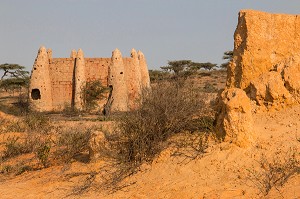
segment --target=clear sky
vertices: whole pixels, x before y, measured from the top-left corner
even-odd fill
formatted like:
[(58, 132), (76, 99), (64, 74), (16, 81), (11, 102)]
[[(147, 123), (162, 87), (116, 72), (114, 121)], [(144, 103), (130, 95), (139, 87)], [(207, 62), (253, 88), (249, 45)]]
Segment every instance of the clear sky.
[(72, 49), (82, 48), (86, 57), (110, 57), (113, 49), (119, 48), (124, 56), (129, 56), (131, 48), (143, 51), (147, 60), (149, 69), (157, 69), (161, 66), (166, 65), (168, 60), (190, 59), (199, 62), (205, 62), (222, 63), (222, 56), (224, 51), (233, 50), (233, 36), (237, 23), (238, 12), (242, 9), (253, 9), (276, 13), (300, 14), (300, 0), (178, 0), (0, 0), (0, 63), (15, 63), (26, 66), (30, 71), (39, 47), (43, 45), (53, 50), (53, 57), (69, 57)]

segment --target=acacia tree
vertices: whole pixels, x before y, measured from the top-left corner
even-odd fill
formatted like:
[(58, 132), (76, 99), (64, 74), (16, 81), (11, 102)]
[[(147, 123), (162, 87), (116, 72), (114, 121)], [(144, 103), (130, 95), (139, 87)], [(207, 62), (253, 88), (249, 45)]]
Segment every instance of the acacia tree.
[(25, 67), (17, 64), (10, 64), (6, 63), (0, 65), (0, 71), (3, 71), (3, 75), (1, 77), (0, 84), (0, 88), (2, 88), (6, 90), (6, 91), (10, 90), (14, 90), (18, 87), (21, 91), (21, 88), (25, 86), (25, 87), (28, 86), (29, 80), (29, 72), (27, 71), (25, 71)]
[(178, 60), (174, 61), (168, 61), (168, 66), (162, 66), (161, 69), (168, 72), (173, 72), (175, 78), (182, 77), (187, 77), (193, 74), (202, 68), (207, 70), (211, 70), (212, 68), (217, 66), (217, 64), (215, 64), (208, 62), (203, 63), (193, 62), (190, 60)]
[(233, 55), (233, 51), (228, 51), (224, 52), (222, 59), (225, 60), (227, 60), (227, 62), (220, 65), (222, 66), (219, 67), (224, 68), (226, 69), (228, 66), (230, 62), (231, 60), (232, 62)]
[(218, 65), (216, 64), (215, 64), (208, 62), (204, 62), (206, 63), (200, 63), (200, 68), (203, 68), (210, 71), (211, 70)]
[(23, 66), (21, 66), (17, 64), (11, 64), (5, 63), (0, 65), (0, 70), (3, 70), (4, 72), (2, 76), (1, 75), (1, 79), (2, 81), (5, 77), (10, 78), (23, 78), (28, 77), (29, 72), (24, 70), (26, 68)]
[(168, 61), (168, 66), (164, 66), (160, 67), (162, 70), (170, 72), (174, 72), (175, 77), (181, 77), (184, 73), (184, 72), (189, 70), (190, 68), (190, 67), (195, 63), (190, 60), (178, 60), (174, 61)]

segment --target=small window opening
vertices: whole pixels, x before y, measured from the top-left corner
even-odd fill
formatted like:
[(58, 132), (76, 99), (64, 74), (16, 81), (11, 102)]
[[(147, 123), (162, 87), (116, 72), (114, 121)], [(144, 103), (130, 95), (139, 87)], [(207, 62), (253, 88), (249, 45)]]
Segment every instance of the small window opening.
[(123, 74), (123, 72), (120, 72), (120, 74)]
[(31, 94), (31, 98), (34, 100), (42, 99), (41, 98), (40, 90), (38, 89), (32, 89)]

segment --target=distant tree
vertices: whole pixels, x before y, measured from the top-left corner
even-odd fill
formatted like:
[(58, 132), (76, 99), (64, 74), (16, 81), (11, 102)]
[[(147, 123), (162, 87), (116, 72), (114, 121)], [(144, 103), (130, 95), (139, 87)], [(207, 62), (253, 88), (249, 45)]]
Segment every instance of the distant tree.
[(219, 67), (224, 68), (226, 69), (228, 66), (233, 57), (233, 51), (226, 51), (225, 53), (224, 51), (223, 58), (222, 56), (223, 60), (227, 60), (227, 62), (222, 64), (221, 65), (221, 66)]
[(1, 76), (0, 83), (0, 88), (2, 88), (6, 90), (6, 91), (11, 90), (13, 91), (18, 88), (19, 89), (21, 90), (22, 87), (27, 87), (29, 82), (29, 72), (27, 71), (25, 71), (25, 67), (17, 64), (10, 64), (6, 63), (0, 65), (0, 71), (3, 71), (3, 75)]
[(163, 70), (167, 72), (171, 72), (174, 73), (174, 77), (176, 78), (181, 77), (185, 77), (185, 78), (193, 74), (202, 67), (201, 63), (195, 62), (190, 61), (192, 60), (177, 60), (173, 61), (168, 61), (168, 66), (165, 66), (159, 67)]
[(207, 62), (205, 63), (200, 63), (200, 68), (203, 68), (207, 70), (212, 70), (215, 66), (216, 68), (217, 64), (209, 63), (211, 62)]
[(217, 64), (213, 64), (209, 62), (203, 63), (193, 62), (190, 60), (179, 60), (175, 61), (170, 61), (168, 62), (168, 66), (162, 66), (161, 69), (168, 72), (173, 72), (175, 77), (186, 77), (191, 76), (191, 75), (196, 73), (198, 70), (202, 69), (211, 70), (212, 68), (217, 66)]
[(17, 64), (11, 64), (5, 63), (0, 65), (0, 70), (3, 70), (4, 72), (2, 76), (1, 75), (1, 79), (2, 81), (5, 77), (8, 78), (24, 78), (28, 77), (29, 72), (24, 70), (26, 68), (23, 66), (21, 66)]
[(185, 73), (183, 72), (188, 71), (193, 63), (191, 60), (177, 60), (175, 61), (168, 61), (168, 66), (165, 66), (159, 67), (163, 70), (169, 72), (174, 72), (175, 77), (180, 77)]
[(150, 81), (152, 82), (161, 80), (168, 79), (170, 77), (170, 73), (166, 71), (158, 70), (149, 70)]

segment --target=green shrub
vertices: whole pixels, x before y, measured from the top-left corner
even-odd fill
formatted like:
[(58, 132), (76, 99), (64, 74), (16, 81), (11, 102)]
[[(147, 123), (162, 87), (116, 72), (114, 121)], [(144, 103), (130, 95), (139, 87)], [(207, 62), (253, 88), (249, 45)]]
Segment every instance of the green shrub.
[(45, 141), (40, 143), (39, 143), (35, 150), (36, 156), (38, 159), (42, 164), (45, 168), (48, 167), (49, 163), (49, 158), (50, 154), (51, 144), (49, 141)]
[(104, 94), (109, 91), (109, 88), (103, 86), (100, 80), (97, 80), (93, 81), (87, 81), (83, 89), (83, 95), (85, 108), (87, 111), (91, 111), (92, 110), (97, 106), (97, 102), (102, 99), (105, 98)]
[(10, 165), (3, 165), (1, 168), (0, 173), (5, 174), (11, 173), (13, 171), (13, 167)]

